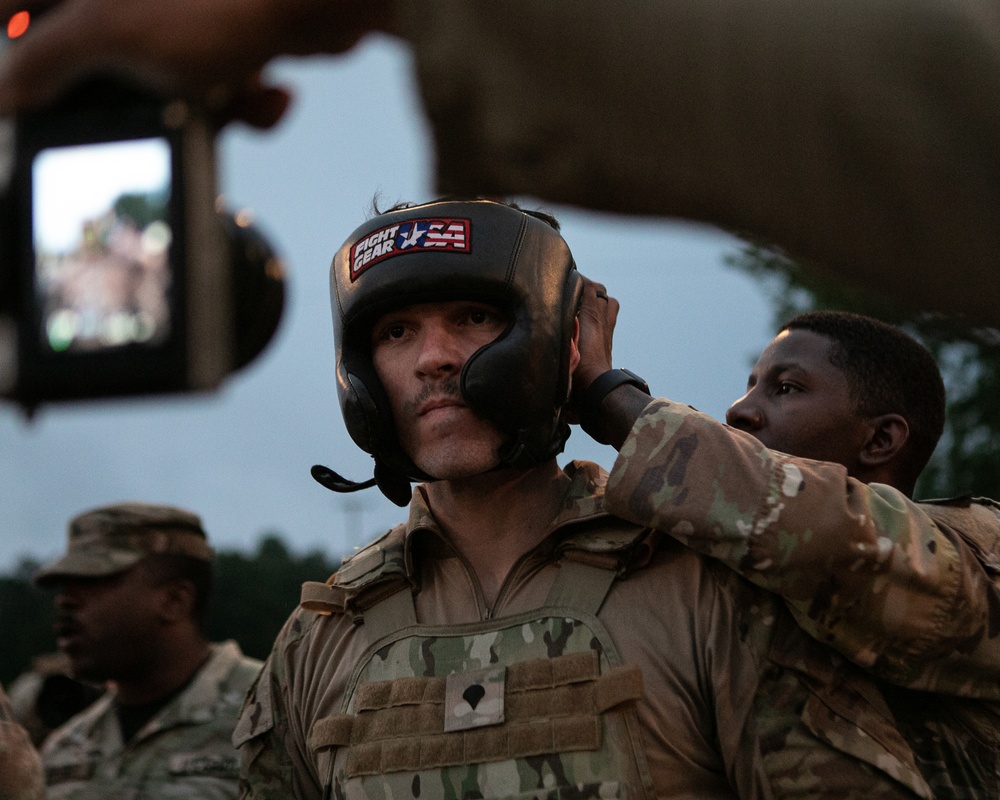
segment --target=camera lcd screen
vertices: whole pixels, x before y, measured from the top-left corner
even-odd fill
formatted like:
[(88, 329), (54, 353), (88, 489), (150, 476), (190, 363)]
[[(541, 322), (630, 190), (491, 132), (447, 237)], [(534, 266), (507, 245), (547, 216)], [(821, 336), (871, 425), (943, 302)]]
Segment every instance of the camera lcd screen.
[(173, 281), (170, 208), (172, 167), (170, 143), (162, 137), (45, 148), (36, 153), (31, 165), (32, 195), (32, 242), (34, 250), (34, 289), (40, 323), (40, 346), (49, 353), (81, 353), (160, 345), (170, 337)]

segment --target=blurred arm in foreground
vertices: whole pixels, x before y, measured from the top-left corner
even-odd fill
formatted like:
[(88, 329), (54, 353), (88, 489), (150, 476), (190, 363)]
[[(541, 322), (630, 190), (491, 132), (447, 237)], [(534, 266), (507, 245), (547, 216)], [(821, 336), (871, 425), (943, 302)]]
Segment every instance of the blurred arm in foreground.
[(0, 800), (41, 800), (44, 796), (44, 781), (40, 758), (31, 741), (27, 732), (15, 719), (3, 689), (0, 686)]
[[(1000, 325), (1000, 310), (992, 293), (980, 290), (995, 278), (1000, 242), (1000, 106), (1000, 9), (986, 0), (845, 0), (826, 4), (781, 0), (696, 0), (548, 3), (513, 0), (492, 4), (437, 0), (419, 3), (250, 0), (232, 5), (193, 0), (66, 0), (10, 51), (0, 69), (0, 110), (41, 104), (82, 73), (103, 67), (129, 71), (161, 87), (199, 98), (228, 116), (266, 127), (277, 122), (289, 101), (286, 90), (262, 85), (258, 72), (276, 54), (342, 53), (370, 31), (394, 32), (411, 42), (424, 104), (436, 140), (439, 190), (450, 193), (525, 194), (606, 211), (673, 216), (710, 222), (781, 246), (790, 254), (905, 305), (966, 315), (972, 324)], [(0, 10), (8, 16), (21, 5), (0, 0)]]

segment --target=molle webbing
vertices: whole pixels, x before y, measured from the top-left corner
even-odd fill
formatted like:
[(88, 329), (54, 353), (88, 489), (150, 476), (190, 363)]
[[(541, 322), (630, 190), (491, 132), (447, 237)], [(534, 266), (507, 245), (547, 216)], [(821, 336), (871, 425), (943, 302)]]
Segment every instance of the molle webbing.
[(590, 651), (512, 664), (506, 668), (503, 724), (445, 733), (445, 678), (411, 677), (364, 684), (358, 690), (356, 714), (341, 714), (318, 721), (313, 727), (310, 744), (315, 751), (333, 747), (349, 747), (345, 776), (350, 777), (422, 770), (462, 764), (490, 762), (553, 753), (598, 750), (601, 745), (601, 714), (622, 704), (635, 701), (642, 696), (642, 673), (637, 666), (618, 667), (600, 675), (597, 653)]

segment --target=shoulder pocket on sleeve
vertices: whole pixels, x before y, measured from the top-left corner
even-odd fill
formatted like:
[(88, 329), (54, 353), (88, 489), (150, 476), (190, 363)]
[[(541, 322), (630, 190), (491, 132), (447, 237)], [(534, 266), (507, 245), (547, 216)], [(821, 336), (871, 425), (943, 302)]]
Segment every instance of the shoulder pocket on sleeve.
[(249, 690), (232, 737), (232, 743), (237, 748), (241, 748), (249, 741), (271, 730), (274, 725), (272, 691), (271, 663), (269, 659), (264, 665), (255, 682)]

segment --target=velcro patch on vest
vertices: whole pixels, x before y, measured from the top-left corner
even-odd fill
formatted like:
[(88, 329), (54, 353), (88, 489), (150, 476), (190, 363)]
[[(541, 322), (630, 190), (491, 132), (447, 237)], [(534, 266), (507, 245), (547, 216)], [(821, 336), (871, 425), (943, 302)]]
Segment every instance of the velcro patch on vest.
[(461, 673), (453, 673), (446, 678), (444, 731), (456, 731), (501, 724), (504, 720), (504, 704), (506, 667), (502, 666)]
[(310, 581), (303, 583), (300, 596), (300, 608), (322, 615), (331, 615), (335, 613), (344, 613), (346, 593), (342, 588), (319, 582)]
[[(525, 757), (577, 751), (595, 751), (601, 748), (601, 715), (623, 703), (634, 702), (642, 696), (642, 674), (638, 666), (617, 667), (601, 676), (597, 652), (589, 651), (548, 659), (540, 659), (508, 665), (505, 676), (502, 668), (473, 671), (459, 678), (410, 677), (359, 685), (354, 714), (342, 714), (318, 721), (312, 728), (310, 746), (315, 750), (337, 747), (349, 747), (345, 773), (349, 777), (424, 770), (462, 764), (493, 762)], [(495, 723), (482, 723), (462, 728), (448, 727), (448, 709), (453, 707), (447, 681), (452, 680), (461, 702), (470, 706), (478, 691), (465, 696), (470, 686), (479, 685), (484, 690), (477, 707), (487, 700), (488, 686), (502, 687), (502, 719)]]
[(398, 223), (378, 229), (352, 245), (350, 251), (350, 278), (352, 282), (373, 265), (395, 256), (424, 251), (469, 253), (470, 249), (470, 235), (471, 223), (469, 219), (455, 218), (425, 218)]

